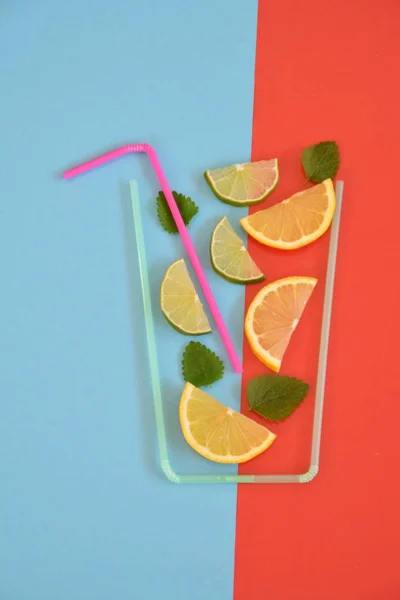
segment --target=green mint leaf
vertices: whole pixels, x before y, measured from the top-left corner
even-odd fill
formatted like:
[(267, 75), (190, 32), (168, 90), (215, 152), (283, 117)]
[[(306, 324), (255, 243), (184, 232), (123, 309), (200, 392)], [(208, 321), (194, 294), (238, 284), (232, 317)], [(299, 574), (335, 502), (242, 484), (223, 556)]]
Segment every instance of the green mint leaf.
[(301, 403), (307, 394), (309, 388), (308, 384), (292, 377), (270, 374), (272, 375), (261, 375), (250, 380), (247, 386), (247, 395), (249, 403), (251, 409), (267, 419), (273, 421), (278, 422), (290, 416)]
[(210, 385), (223, 377), (224, 371), (224, 364), (217, 355), (204, 345), (199, 342), (191, 341), (186, 347), (183, 356), (182, 364), (183, 370), (183, 377), (185, 381), (189, 382), (198, 387)]
[(339, 168), (340, 162), (340, 155), (338, 146), (335, 141), (326, 141), (311, 146), (303, 150), (301, 159), (304, 170), (308, 179), (316, 183), (320, 183), (329, 178), (334, 178)]
[[(178, 230), (168, 205), (164, 194), (161, 190), (157, 197), (157, 211), (160, 222), (165, 231), (169, 233), (178, 233)], [(188, 225), (192, 219), (197, 213), (199, 209), (195, 203), (188, 197), (187, 197), (174, 191), (172, 193), (182, 217), (185, 224)]]

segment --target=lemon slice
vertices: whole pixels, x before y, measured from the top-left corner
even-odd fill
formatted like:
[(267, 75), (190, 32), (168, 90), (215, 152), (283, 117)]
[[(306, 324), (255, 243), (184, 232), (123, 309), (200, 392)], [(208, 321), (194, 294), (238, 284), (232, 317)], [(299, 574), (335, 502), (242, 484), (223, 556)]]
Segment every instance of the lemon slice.
[(289, 198), (266, 209), (253, 213), (240, 221), (247, 233), (264, 245), (286, 250), (295, 249), (306, 245), (317, 239), (325, 233), (331, 224), (335, 209), (336, 202), (333, 184), (331, 179), (327, 179), (322, 183), (295, 194)]
[(227, 217), (223, 217), (216, 226), (213, 232), (211, 240), (210, 252), (212, 265), (215, 271), (230, 281), (244, 284), (258, 282), (264, 280), (264, 275), (250, 256), (242, 241), (232, 228)]
[(205, 171), (205, 177), (217, 197), (230, 204), (242, 206), (254, 204), (260, 202), (270, 194), (275, 188), (279, 179), (278, 160), (276, 159), (254, 162), (237, 164), (223, 168), (219, 168)]
[(179, 414), (183, 434), (188, 444), (198, 453), (209, 460), (220, 463), (243, 463), (262, 453), (274, 442), (276, 435), (254, 421), (224, 405), (188, 382), (185, 387), (180, 401)]
[(300, 319), (306, 305), (317, 283), (317, 279), (309, 277), (288, 277), (269, 284), (262, 288), (256, 296), (249, 307), (245, 321), (245, 332), (250, 345), (257, 358), (275, 372), (279, 372), (282, 360), (293, 333)]
[(202, 305), (189, 274), (185, 263), (183, 259), (179, 259), (170, 266), (167, 270), (161, 285), (161, 308), (165, 316), (172, 326), (181, 332), (190, 335), (201, 335), (211, 332), (210, 326)]

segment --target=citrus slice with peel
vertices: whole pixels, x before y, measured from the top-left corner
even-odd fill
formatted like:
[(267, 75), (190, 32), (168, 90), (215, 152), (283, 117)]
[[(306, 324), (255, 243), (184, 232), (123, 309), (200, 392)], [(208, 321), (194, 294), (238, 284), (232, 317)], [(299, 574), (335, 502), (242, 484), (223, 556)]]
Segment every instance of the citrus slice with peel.
[(264, 275), (250, 256), (242, 241), (233, 229), (227, 217), (223, 217), (218, 223), (215, 228), (212, 235), (210, 249), (211, 260), (214, 270), (229, 281), (244, 284), (258, 282), (264, 280)]
[(247, 417), (222, 404), (203, 391), (187, 382), (183, 391), (180, 402), (179, 411), (180, 421), (183, 434), (188, 444), (198, 453), (209, 460), (220, 463), (243, 463), (262, 453), (274, 442), (276, 435), (264, 427)]
[(262, 201), (265, 198), (275, 189), (279, 179), (278, 160), (274, 159), (254, 162), (236, 164), (231, 166), (205, 171), (205, 177), (217, 197), (230, 204), (241, 206), (255, 204)]
[(287, 199), (266, 209), (253, 213), (240, 221), (247, 233), (264, 245), (287, 250), (299, 248), (313, 242), (325, 233), (331, 224), (335, 209), (336, 202), (333, 184), (330, 178), (321, 183), (296, 194)]
[(245, 332), (252, 350), (259, 360), (275, 372), (279, 372), (284, 354), (310, 297), (317, 283), (317, 279), (310, 277), (288, 277), (271, 283), (262, 288), (252, 302), (248, 310), (245, 321)]
[(184, 259), (179, 259), (170, 266), (167, 270), (161, 285), (161, 308), (163, 313), (171, 325), (181, 332), (188, 335), (200, 335), (212, 332), (201, 302), (189, 274)]

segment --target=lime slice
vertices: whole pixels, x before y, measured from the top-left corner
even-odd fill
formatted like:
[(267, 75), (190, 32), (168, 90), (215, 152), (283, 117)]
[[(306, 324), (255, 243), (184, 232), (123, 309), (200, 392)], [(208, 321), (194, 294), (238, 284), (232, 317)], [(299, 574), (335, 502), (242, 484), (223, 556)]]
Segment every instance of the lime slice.
[(273, 191), (277, 184), (279, 179), (278, 160), (273, 158), (272, 160), (244, 163), (206, 171), (205, 177), (217, 197), (230, 204), (241, 206), (255, 204), (262, 201), (265, 198)]
[(229, 222), (227, 217), (223, 217), (216, 226), (212, 234), (210, 250), (212, 264), (215, 271), (230, 281), (244, 284), (258, 282), (264, 280), (264, 275), (250, 256), (242, 241), (233, 229)]
[(165, 316), (171, 325), (181, 332), (188, 335), (201, 335), (211, 332), (210, 326), (202, 305), (189, 274), (185, 263), (183, 259), (179, 259), (170, 266), (167, 270), (161, 285), (161, 308)]

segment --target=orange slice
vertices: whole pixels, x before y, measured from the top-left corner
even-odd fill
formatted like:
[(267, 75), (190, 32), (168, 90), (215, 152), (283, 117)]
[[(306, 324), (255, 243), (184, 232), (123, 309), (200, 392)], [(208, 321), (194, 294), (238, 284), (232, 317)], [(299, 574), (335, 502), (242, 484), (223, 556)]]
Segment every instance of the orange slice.
[(266, 209), (255, 212), (240, 221), (247, 233), (264, 245), (287, 250), (299, 248), (314, 241), (324, 234), (331, 224), (335, 209), (336, 202), (333, 184), (331, 179), (327, 179), (322, 183), (295, 194), (289, 198)]
[(292, 335), (298, 323), (317, 282), (317, 279), (309, 277), (288, 277), (271, 283), (262, 288), (252, 302), (248, 310), (245, 321), (245, 333), (252, 349), (257, 358), (275, 372), (279, 372), (282, 360)]
[(188, 444), (202, 456), (212, 461), (220, 463), (243, 463), (253, 458), (263, 452), (274, 442), (276, 435), (263, 426), (217, 401), (206, 393), (187, 382), (184, 388), (179, 407), (180, 420), (183, 434)]

